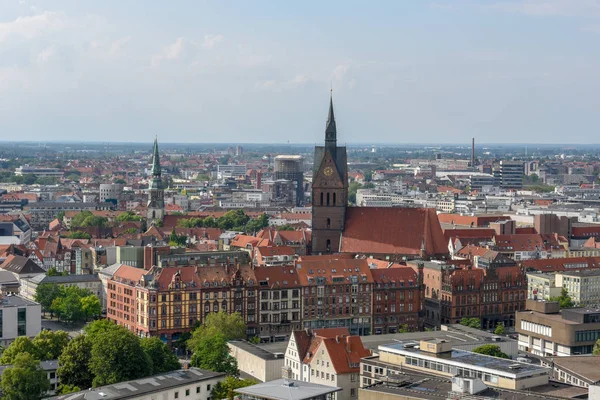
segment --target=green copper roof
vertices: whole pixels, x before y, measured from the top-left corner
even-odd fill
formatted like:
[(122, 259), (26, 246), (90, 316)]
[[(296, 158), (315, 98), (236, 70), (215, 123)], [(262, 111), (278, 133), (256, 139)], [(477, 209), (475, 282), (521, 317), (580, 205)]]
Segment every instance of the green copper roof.
[(159, 155), (158, 147), (157, 138), (155, 138), (154, 145), (153, 154), (152, 175), (155, 176), (160, 176), (161, 174), (161, 169)]

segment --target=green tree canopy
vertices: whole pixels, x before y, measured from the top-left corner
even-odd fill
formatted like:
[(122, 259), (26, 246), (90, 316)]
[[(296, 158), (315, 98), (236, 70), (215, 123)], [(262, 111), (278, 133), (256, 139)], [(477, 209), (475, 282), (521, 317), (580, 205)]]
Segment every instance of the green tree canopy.
[(53, 360), (58, 358), (69, 341), (69, 336), (66, 332), (61, 330), (56, 331), (42, 330), (33, 340), (33, 344), (36, 348), (36, 355), (42, 360)]
[(58, 359), (59, 366), (57, 372), (60, 382), (64, 385), (76, 386), (83, 389), (86, 389), (92, 386), (93, 376), (89, 368), (89, 364), (91, 357), (91, 343), (87, 334), (84, 334), (71, 339), (64, 349)]
[(237, 360), (231, 356), (229, 347), (225, 335), (220, 333), (205, 334), (198, 341), (191, 359), (191, 365), (203, 369), (211, 370), (217, 372), (227, 373), (227, 375), (237, 377), (239, 374)]
[(465, 317), (461, 319), (460, 324), (466, 326), (477, 329), (481, 329), (481, 320), (478, 318), (467, 318)]
[(192, 332), (192, 337), (189, 339), (187, 347), (190, 349), (195, 349), (202, 337), (218, 333), (223, 334), (226, 340), (241, 339), (246, 338), (246, 330), (247, 328), (243, 318), (240, 313), (229, 313), (221, 311), (220, 312), (208, 314), (203, 324)]
[(60, 296), (60, 286), (54, 284), (48, 283), (43, 283), (37, 286), (35, 297), (35, 301), (41, 304), (42, 308), (46, 311), (51, 311), (51, 307), (53, 302), (56, 298)]
[(8, 400), (36, 400), (42, 398), (45, 393), (50, 389), (50, 384), (45, 371), (43, 371), (38, 360), (28, 352), (24, 352), (17, 355), (14, 359), (11, 367), (7, 367), (2, 374), (2, 378), (0, 384), (3, 394), (3, 399)]
[(90, 211), (85, 210), (81, 212), (74, 216), (71, 220), (71, 226), (76, 228), (79, 227), (103, 227), (107, 224), (108, 219), (104, 217), (96, 216)]
[(241, 388), (254, 385), (258, 383), (256, 380), (248, 379), (240, 379), (232, 376), (228, 376), (222, 381), (216, 384), (213, 388), (211, 392), (211, 398), (216, 399), (224, 399), (233, 400), (235, 394), (235, 390)]
[(575, 303), (572, 300), (568, 293), (567, 289), (563, 287), (561, 291), (561, 295), (557, 297), (554, 297), (550, 298), (550, 301), (555, 301), (559, 303), (559, 307), (562, 309), (563, 308), (571, 308), (575, 307)]
[(123, 213), (116, 217), (116, 220), (119, 222), (138, 221), (142, 221), (143, 218), (140, 216), (131, 211), (127, 211)]
[(9, 364), (13, 364), (17, 356), (22, 353), (28, 353), (33, 357), (37, 358), (37, 349), (32, 340), (25, 336), (20, 336), (15, 339), (3, 352), (0, 358), (0, 364), (5, 365)]
[(99, 298), (95, 295), (91, 294), (80, 299), (82, 313), (86, 321), (89, 319), (96, 317), (100, 315), (102, 311), (102, 307)]
[(93, 382), (94, 387), (111, 384), (128, 380), (136, 379), (150, 375), (152, 372), (152, 367), (151, 360), (141, 346), (139, 338), (125, 328), (118, 326), (117, 328), (102, 332), (97, 334), (92, 343), (91, 356), (89, 367), (94, 377)]
[(508, 359), (509, 357), (508, 355), (502, 352), (499, 346), (490, 344), (485, 344), (487, 345), (482, 345), (478, 347), (473, 350), (474, 353), (482, 354), (491, 356), (496, 357)]
[(70, 385), (60, 384), (57, 389), (57, 393), (60, 394), (64, 394), (75, 393), (81, 391), (82, 389), (77, 386), (73, 385)]
[(91, 239), (91, 235), (88, 233), (84, 231), (71, 231), (70, 233), (66, 235), (66, 238), (73, 239)]
[(600, 355), (600, 339), (598, 339), (594, 345), (593, 350), (593, 355), (596, 356)]
[(157, 337), (151, 337), (149, 338), (144, 338), (140, 339), (140, 344), (144, 351), (152, 361), (152, 374), (156, 374), (170, 371), (180, 369), (181, 367), (177, 358), (165, 343), (164, 343)]
[(505, 328), (504, 323), (498, 323), (495, 329), (494, 333), (497, 335), (503, 335), (505, 332)]

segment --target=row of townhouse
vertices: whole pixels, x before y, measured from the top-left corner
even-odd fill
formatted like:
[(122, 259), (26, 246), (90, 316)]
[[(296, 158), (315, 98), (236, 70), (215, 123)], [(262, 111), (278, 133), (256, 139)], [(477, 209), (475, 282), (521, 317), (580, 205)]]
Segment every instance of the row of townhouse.
[(344, 327), (352, 334), (393, 333), (402, 328), (417, 330), (422, 329), (422, 302), (423, 296), (422, 269), (387, 263), (379, 266), (370, 259), (340, 259), (328, 256), (314, 256), (296, 261), (293, 265), (267, 267), (227, 262), (209, 266), (154, 267), (146, 270), (124, 265), (112, 265), (100, 273), (106, 296), (107, 318), (126, 327), (140, 336), (157, 336), (168, 342), (178, 339), (182, 333), (190, 331), (196, 323), (204, 320), (208, 314), (216, 312), (239, 312), (246, 321), (248, 337), (259, 337), (262, 342), (287, 340), (294, 329)]

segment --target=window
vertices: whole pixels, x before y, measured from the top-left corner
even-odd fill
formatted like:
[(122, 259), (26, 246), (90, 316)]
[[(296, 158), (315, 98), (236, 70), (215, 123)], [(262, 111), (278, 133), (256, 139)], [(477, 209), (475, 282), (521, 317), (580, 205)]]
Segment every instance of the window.
[(190, 394), (190, 389), (186, 389), (185, 394), (187, 396), (191, 395)]
[(177, 399), (179, 398), (179, 392), (177, 391), (175, 392), (174, 393), (174, 398)]
[(356, 390), (355, 388), (351, 388), (350, 394), (351, 392), (351, 397), (355, 397), (356, 395)]
[(25, 336), (26, 334), (26, 308), (19, 308), (18, 311), (18, 336)]
[(198, 385), (196, 388), (196, 393), (200, 393), (201, 389), (200, 385), (199, 387)]
[(211, 385), (209, 384), (207, 384), (207, 392), (210, 392), (211, 388)]

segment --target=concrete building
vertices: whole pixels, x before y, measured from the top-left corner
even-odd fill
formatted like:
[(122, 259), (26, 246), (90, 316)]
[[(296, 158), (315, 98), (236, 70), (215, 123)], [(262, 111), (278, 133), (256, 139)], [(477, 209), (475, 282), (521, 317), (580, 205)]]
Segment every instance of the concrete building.
[(304, 204), (303, 173), (304, 159), (301, 155), (279, 155), (275, 157), (275, 180), (283, 179), (291, 181), (296, 183), (296, 205), (300, 206)]
[(566, 238), (570, 238), (572, 233), (572, 226), (574, 222), (578, 222), (576, 217), (559, 216), (555, 214), (538, 214), (534, 216), (534, 227), (537, 233), (542, 234), (557, 234)]
[(378, 382), (382, 376), (389, 376), (389, 368), (399, 372), (406, 369), (427, 373), (447, 378), (456, 377), (479, 380), (487, 386), (504, 389), (517, 390), (523, 390), (547, 384), (549, 377), (549, 369), (532, 364), (516, 362), (512, 360), (499, 358), (461, 350), (453, 349), (450, 343), (442, 340), (422, 340), (411, 342), (399, 342), (379, 347), (379, 356), (365, 358), (361, 362), (361, 385), (367, 386)]
[(282, 373), (282, 369), (284, 365), (284, 353), (274, 353), (266, 350), (258, 346), (243, 340), (235, 340), (228, 343), (230, 349), (230, 353), (237, 361), (239, 370), (245, 374), (262, 382), (266, 382), (275, 380), (281, 378)]
[(19, 176), (28, 175), (34, 175), (38, 178), (43, 177), (57, 178), (58, 179), (62, 178), (64, 174), (63, 171), (58, 168), (51, 168), (28, 166), (30, 165), (26, 165), (15, 168), (15, 175)]
[(583, 306), (598, 306), (600, 303), (600, 269), (591, 269), (593, 270), (573, 271), (566, 271), (556, 274), (556, 285), (559, 290), (565, 288), (574, 303)]
[(41, 330), (41, 306), (40, 304), (15, 295), (8, 295), (1, 298), (0, 309), (0, 345), (6, 347), (15, 339), (20, 336), (35, 337)]
[(121, 199), (124, 186), (123, 184), (109, 183), (111, 184), (100, 184), (99, 189), (99, 202), (105, 202), (108, 200), (113, 200), (117, 201)]
[(25, 298), (32, 300), (34, 300), (38, 286), (45, 283), (66, 287), (71, 286), (76, 286), (82, 289), (88, 290), (102, 300), (102, 282), (97, 275), (88, 274), (84, 275), (49, 276), (41, 274), (30, 278), (21, 279), (21, 295)]
[(511, 161), (502, 160), (500, 163), (500, 169), (501, 189), (521, 189), (523, 185), (524, 167), (522, 162), (518, 161)]
[(519, 335), (519, 350), (546, 357), (591, 354), (595, 343), (600, 337), (600, 311), (583, 308), (564, 309), (560, 311), (558, 303), (531, 300), (527, 300), (526, 305), (527, 311), (516, 312), (516, 331)]
[[(50, 384), (50, 388), (46, 394), (47, 395), (54, 395), (59, 384), (59, 379), (57, 374), (58, 364), (58, 360), (49, 360), (40, 362), (40, 367), (46, 374), (48, 380)], [(12, 365), (0, 365), (0, 377), (4, 371)]]
[(550, 298), (560, 296), (561, 292), (561, 287), (556, 286), (556, 274), (551, 273), (533, 272), (529, 272), (527, 275), (528, 293), (526, 298), (536, 300), (550, 300)]
[(236, 392), (241, 394), (241, 400), (334, 400), (336, 392), (341, 390), (341, 388), (322, 385), (305, 382), (286, 379), (280, 379), (278, 380), (237, 389)]
[(155, 375), (148, 377), (89, 389), (69, 394), (48, 398), (52, 400), (100, 400), (141, 400), (152, 399), (211, 400), (211, 392), (215, 385), (225, 378), (227, 374), (193, 368), (189, 368)]

